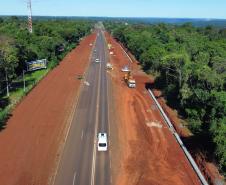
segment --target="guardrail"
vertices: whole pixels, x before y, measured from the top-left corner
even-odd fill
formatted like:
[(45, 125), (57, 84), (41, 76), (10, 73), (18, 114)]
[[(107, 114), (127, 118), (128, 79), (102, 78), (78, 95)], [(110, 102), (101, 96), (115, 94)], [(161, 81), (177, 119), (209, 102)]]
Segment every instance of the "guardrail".
[(181, 147), (186, 156), (190, 163), (200, 180), (202, 184), (203, 185), (208, 185), (207, 181), (206, 180), (199, 169), (196, 163), (187, 149), (184, 145), (182, 141), (174, 128), (171, 122), (160, 105), (155, 97), (153, 93), (149, 88), (148, 91), (149, 92), (151, 96), (161, 113), (165, 121), (165, 122), (169, 128), (172, 132), (177, 141)]
[[(172, 132), (177, 142), (178, 142), (186, 156), (190, 163), (192, 167), (196, 173), (202, 184), (203, 185), (208, 185), (208, 183), (202, 174), (198, 167), (196, 163), (187, 149), (184, 145), (182, 141), (174, 128), (174, 127), (162, 108), (158, 102), (154, 95), (150, 89), (148, 89), (148, 93), (149, 92), (151, 96), (161, 113), (163, 117), (165, 122), (169, 128)], [(130, 62), (132, 62), (132, 59), (130, 57), (121, 45), (120, 43), (121, 50), (122, 49), (124, 51), (128, 58), (129, 58)]]
[(120, 43), (119, 45), (126, 55), (129, 59), (132, 64), (133, 62), (131, 58), (127, 53), (123, 47), (122, 47)]

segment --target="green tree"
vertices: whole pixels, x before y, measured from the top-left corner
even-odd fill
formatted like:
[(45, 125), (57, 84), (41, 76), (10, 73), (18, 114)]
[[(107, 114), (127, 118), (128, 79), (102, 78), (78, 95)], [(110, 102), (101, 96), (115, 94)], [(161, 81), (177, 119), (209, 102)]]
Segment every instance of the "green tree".
[(143, 69), (150, 72), (159, 74), (155, 80), (155, 84), (158, 84), (162, 91), (163, 91), (168, 103), (173, 106), (177, 103), (177, 106), (175, 106), (188, 122), (189, 128), (191, 128), (194, 134), (202, 134), (209, 135), (210, 143), (214, 143), (216, 148), (215, 153), (222, 171), (226, 171), (226, 130), (225, 126), (226, 108), (226, 97), (225, 93), (226, 87), (226, 29), (219, 29), (212, 26), (195, 28), (190, 24), (185, 24), (180, 26), (160, 24), (156, 25), (142, 25), (134, 24), (126, 25), (123, 23), (106, 22), (105, 27), (122, 43), (129, 49), (140, 62)]
[[(0, 38), (1, 42), (0, 43), (0, 70), (2, 74), (6, 74), (9, 79), (12, 79), (14, 77), (15, 73), (14, 74), (15, 69), (18, 65), (17, 50), (12, 44), (10, 40), (6, 37), (2, 38)], [(3, 77), (0, 78), (4, 78), (4, 75)]]

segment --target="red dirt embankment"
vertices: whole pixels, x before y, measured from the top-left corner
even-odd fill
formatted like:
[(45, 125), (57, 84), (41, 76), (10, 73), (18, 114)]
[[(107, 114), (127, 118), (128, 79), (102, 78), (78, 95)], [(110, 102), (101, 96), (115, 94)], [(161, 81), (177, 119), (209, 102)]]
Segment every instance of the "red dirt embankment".
[(68, 119), (75, 104), (81, 82), (75, 76), (79, 74), (83, 74), (88, 64), (91, 48), (89, 44), (94, 42), (96, 34), (92, 34), (84, 39), (79, 46), (67, 55), (60, 64), (45, 77), (29, 94), (17, 107), (13, 112), (12, 115), (7, 124), (7, 128), (0, 132), (0, 185), (47, 185), (49, 177), (51, 176), (54, 171), (59, 154), (59, 146), (62, 142), (69, 124)]
[(150, 82), (151, 79), (144, 73), (140, 69), (136, 62), (132, 64), (133, 74), (137, 83), (137, 87), (134, 89), (129, 89), (123, 80), (123, 73), (120, 71), (123, 66), (129, 64), (129, 59), (120, 47), (120, 46), (107, 32), (106, 34), (107, 42), (111, 44), (113, 53), (114, 54), (109, 57), (114, 66), (114, 70), (111, 72), (111, 76), (113, 83), (113, 92), (118, 109), (119, 121), (118, 125), (119, 139), (118, 143), (121, 155), (120, 166), (118, 170), (118, 175), (116, 179), (116, 185), (199, 185), (200, 183), (198, 178), (189, 163), (182, 150), (177, 143), (171, 132), (165, 124), (157, 108), (145, 89), (145, 83)]

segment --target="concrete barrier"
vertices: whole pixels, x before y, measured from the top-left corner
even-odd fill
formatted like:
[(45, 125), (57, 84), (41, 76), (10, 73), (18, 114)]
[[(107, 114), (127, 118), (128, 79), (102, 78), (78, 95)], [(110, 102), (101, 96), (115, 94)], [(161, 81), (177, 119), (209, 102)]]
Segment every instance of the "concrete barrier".
[[(176, 139), (178, 143), (182, 149), (190, 163), (192, 167), (196, 173), (202, 184), (203, 185), (208, 185), (207, 181), (206, 180), (199, 169), (196, 163), (187, 149), (184, 145), (182, 141), (174, 128), (174, 127), (162, 108), (158, 102), (154, 95), (150, 89), (148, 89), (148, 91), (150, 94), (150, 95), (154, 101), (161, 113), (165, 121), (165, 122), (169, 128)], [(120, 44), (121, 49), (122, 49), (129, 59), (132, 64), (132, 59), (130, 57), (121, 45)]]

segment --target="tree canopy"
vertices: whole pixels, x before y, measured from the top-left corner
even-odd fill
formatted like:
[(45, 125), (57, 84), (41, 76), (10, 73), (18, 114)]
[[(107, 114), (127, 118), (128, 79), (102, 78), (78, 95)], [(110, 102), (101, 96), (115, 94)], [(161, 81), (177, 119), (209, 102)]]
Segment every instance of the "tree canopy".
[(145, 71), (154, 74), (159, 74), (156, 78), (155, 82), (160, 85), (169, 103), (177, 108), (187, 120), (190, 129), (196, 134), (205, 133), (211, 136), (212, 141), (215, 145), (215, 155), (223, 172), (226, 174), (226, 110), (226, 35), (226, 29), (215, 28), (210, 26), (203, 28), (194, 27), (190, 24), (185, 24), (181, 26), (161, 24), (155, 25), (126, 25), (123, 23), (105, 22), (105, 26), (110, 33), (126, 47), (127, 47), (141, 64)]
[(4, 83), (6, 74), (9, 80), (10, 80), (19, 75), (20, 75), (25, 68), (26, 62), (45, 58), (49, 61), (53, 62), (57, 62), (60, 58), (63, 51), (67, 51), (67, 48), (75, 47), (78, 43), (80, 38), (88, 34), (93, 26), (92, 22), (85, 21), (61, 20), (37, 20), (33, 21), (33, 32), (34, 33), (30, 34), (27, 29), (27, 24), (26, 20), (21, 19), (15, 16), (8, 18), (0, 18), (0, 88)]

